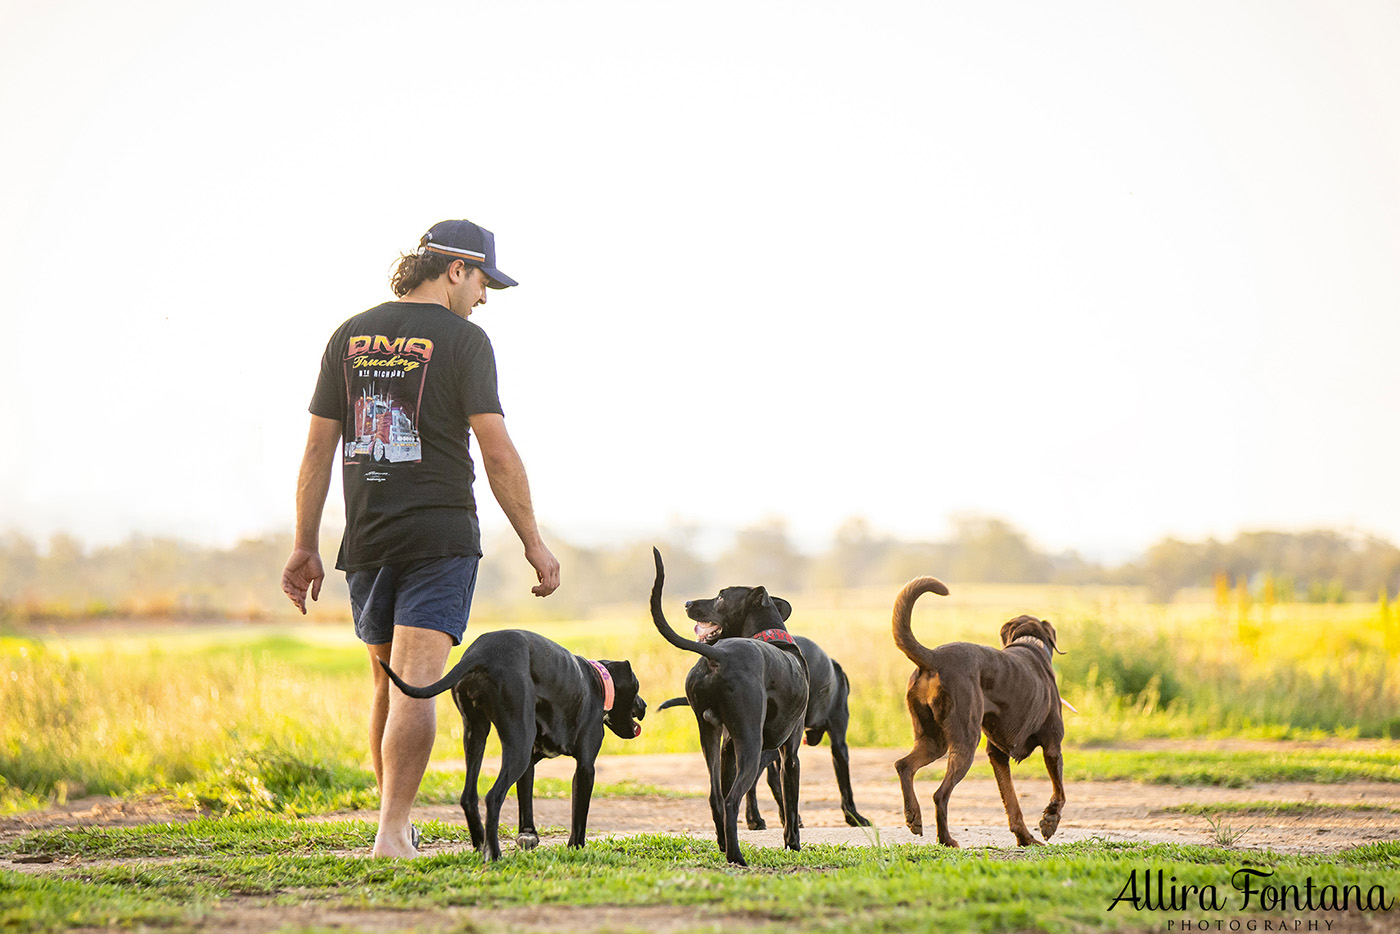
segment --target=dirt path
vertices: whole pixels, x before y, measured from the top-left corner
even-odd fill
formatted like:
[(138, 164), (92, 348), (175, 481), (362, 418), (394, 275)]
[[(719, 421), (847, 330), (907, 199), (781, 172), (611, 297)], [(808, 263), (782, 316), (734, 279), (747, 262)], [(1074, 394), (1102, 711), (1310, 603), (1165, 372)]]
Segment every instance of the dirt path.
[[(1168, 810), (1180, 804), (1208, 806), (1229, 802), (1299, 802), (1315, 807), (1269, 815), (1220, 813), (1221, 824), (1247, 831), (1238, 842), (1239, 848), (1325, 853), (1369, 842), (1400, 839), (1400, 783), (1263, 784), (1243, 789), (1146, 785), (1127, 782), (1073, 782), (1067, 787), (1068, 801), (1055, 843), (1097, 838), (1126, 842), (1217, 843), (1204, 816)], [(598, 783), (630, 781), (696, 796), (601, 798), (592, 801), (588, 827), (590, 839), (610, 834), (660, 833), (714, 835), (707, 802), (706, 770), (699, 753), (639, 756), (604, 756), (597, 763)], [(939, 762), (920, 773), (916, 786), (928, 828), (923, 838), (911, 835), (904, 826), (900, 793), (891, 764), (906, 750), (852, 749), (852, 777), (857, 808), (877, 826), (880, 843), (931, 842), (933, 838), (931, 795), (943, 771)], [(801, 805), (804, 843), (870, 844), (876, 837), (867, 829), (847, 827), (842, 816), (827, 745), (803, 749)], [(0, 839), (45, 826), (113, 826), (179, 819), (180, 815), (154, 805), (86, 798), (63, 807), (0, 822)], [(963, 846), (1012, 847), (1013, 842), (994, 780), (970, 778), (958, 785), (950, 804), (951, 831)], [(1036, 757), (1013, 769), (1027, 823), (1034, 826), (1051, 790)], [(557, 830), (542, 842), (561, 842), (570, 821), (570, 801), (542, 798), (536, 802), (537, 826)], [(749, 832), (740, 821), (741, 839), (747, 844), (781, 847), (776, 808), (765, 786), (760, 793), (760, 808), (772, 829)], [(462, 813), (455, 804), (415, 808), (415, 820), (462, 821)], [(572, 777), (573, 759), (541, 761), (537, 774), (566, 780)], [(516, 808), (512, 794), (502, 814), (503, 846), (514, 836)], [(375, 819), (372, 811), (331, 815), (328, 819)], [(493, 774), (497, 763), (487, 761), (483, 771)], [(25, 864), (6, 863), (10, 868), (27, 869)]]
[[(1323, 784), (1263, 784), (1243, 789), (1157, 786), (1125, 782), (1076, 782), (1067, 786), (1068, 801), (1055, 843), (1098, 838), (1117, 841), (1213, 844), (1214, 834), (1203, 816), (1167, 810), (1176, 805), (1270, 801), (1303, 802), (1317, 808), (1271, 816), (1221, 814), (1222, 823), (1240, 829), (1253, 826), (1238, 842), (1240, 847), (1292, 852), (1329, 852), (1368, 842), (1400, 839), (1400, 785), (1377, 783)], [(713, 835), (703, 758), (696, 754), (603, 757), (598, 761), (597, 782), (604, 783), (629, 780), (698, 796), (693, 798), (595, 799), (589, 813), (589, 835), (653, 832)], [(928, 842), (933, 839), (931, 795), (943, 773), (939, 762), (921, 772), (915, 784), (927, 827), (924, 837), (914, 837), (904, 826), (901, 795), (891, 764), (908, 750), (852, 749), (852, 782), (857, 809), (877, 826), (881, 843)], [(868, 844), (874, 839), (868, 829), (847, 827), (842, 816), (828, 746), (803, 749), (801, 803), (804, 842)], [(951, 831), (963, 846), (1014, 846), (994, 779), (968, 779), (959, 784), (950, 802)], [(1033, 827), (1050, 795), (1050, 784), (1035, 757), (1014, 769), (1016, 787), (1029, 825)], [(759, 794), (760, 809), (771, 828), (761, 832), (740, 828), (744, 843), (782, 846), (775, 805), (765, 786)], [(567, 828), (570, 814), (568, 800), (536, 801), (536, 824)], [(572, 776), (573, 760), (540, 762), (536, 774), (566, 779)], [(417, 809), (419, 817), (452, 821), (462, 820), (460, 808), (444, 806)], [(516, 812), (511, 798), (502, 815), (502, 827), (514, 829)]]

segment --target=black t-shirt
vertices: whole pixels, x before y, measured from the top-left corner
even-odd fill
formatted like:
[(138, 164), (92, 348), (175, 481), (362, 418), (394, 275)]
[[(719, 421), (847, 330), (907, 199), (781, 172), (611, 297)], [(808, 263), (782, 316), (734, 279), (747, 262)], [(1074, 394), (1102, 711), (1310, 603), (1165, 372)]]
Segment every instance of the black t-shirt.
[(389, 302), (350, 318), (335, 331), (326, 348), (309, 412), (342, 422), (342, 457), (347, 525), (336, 564), (341, 570), (358, 570), (431, 557), (482, 554), (473, 490), (474, 469), (469, 449), (468, 416), (502, 412), (498, 396), (494, 354), (488, 337), (479, 327), (438, 304)]

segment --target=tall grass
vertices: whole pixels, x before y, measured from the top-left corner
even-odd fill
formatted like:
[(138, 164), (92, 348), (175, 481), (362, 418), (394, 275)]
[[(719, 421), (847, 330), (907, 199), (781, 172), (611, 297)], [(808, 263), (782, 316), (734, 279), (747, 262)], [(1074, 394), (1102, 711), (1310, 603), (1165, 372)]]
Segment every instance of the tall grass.
[[(87, 793), (119, 794), (158, 789), (224, 809), (258, 809), (316, 787), (361, 804), (374, 794), (365, 751), (370, 662), (347, 628), (153, 627), (0, 639), (0, 809)], [(1080, 712), (1066, 716), (1068, 741), (1083, 746), (1162, 737), (1400, 738), (1400, 677), (1393, 672), (1397, 642), (1390, 613), (1373, 605), (1150, 605), (1128, 590), (966, 586), (947, 599), (925, 597), (915, 608), (914, 632), (927, 646), (961, 640), (992, 644), (1002, 621), (1025, 611), (1053, 620), (1065, 655), (1055, 657), (1061, 692)], [(856, 746), (898, 746), (909, 742), (910, 729), (903, 697), (912, 665), (891, 643), (886, 594), (840, 592), (800, 600), (790, 627), (817, 640), (845, 668), (852, 685), (850, 742)], [(604, 753), (689, 751), (697, 748), (693, 714), (684, 708), (656, 712), (659, 701), (683, 694), (684, 676), (696, 658), (661, 641), (643, 608), (625, 608), (604, 620), (531, 626), (587, 658), (630, 659), (652, 708), (640, 737), (629, 742), (607, 735)], [(440, 697), (436, 756), (459, 762), (462, 729), (449, 697)], [(679, 595), (666, 603), (678, 629), (683, 622)], [(503, 624), (473, 622), (470, 637)]]

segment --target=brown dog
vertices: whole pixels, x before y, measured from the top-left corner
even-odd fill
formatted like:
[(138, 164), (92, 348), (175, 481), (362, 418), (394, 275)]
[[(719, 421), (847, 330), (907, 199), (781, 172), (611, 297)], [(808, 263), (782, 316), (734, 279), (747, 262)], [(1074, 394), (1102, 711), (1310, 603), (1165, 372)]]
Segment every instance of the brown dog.
[(965, 775), (975, 757), (979, 731), (987, 736), (987, 749), (1012, 832), (1021, 846), (1039, 844), (1027, 828), (1011, 780), (1010, 760), (1021, 761), (1039, 746), (1054, 789), (1038, 827), (1047, 840), (1057, 829), (1065, 800), (1062, 776), (1061, 744), (1064, 733), (1057, 683), (1051, 665), (1052, 652), (1057, 651), (1054, 626), (1033, 616), (1020, 616), (1001, 626), (1002, 649), (956, 641), (931, 650), (915, 640), (910, 625), (913, 602), (927, 591), (947, 596), (947, 587), (933, 577), (920, 577), (909, 582), (895, 600), (892, 625), (895, 644), (919, 667), (911, 676), (906, 697), (916, 742), (911, 753), (895, 763), (902, 790), (906, 823), (913, 834), (923, 834), (921, 811), (912, 787), (915, 772), (947, 753), (949, 758), (945, 777), (933, 796), (939, 842), (950, 847), (959, 846), (948, 830), (947, 806), (952, 790)]

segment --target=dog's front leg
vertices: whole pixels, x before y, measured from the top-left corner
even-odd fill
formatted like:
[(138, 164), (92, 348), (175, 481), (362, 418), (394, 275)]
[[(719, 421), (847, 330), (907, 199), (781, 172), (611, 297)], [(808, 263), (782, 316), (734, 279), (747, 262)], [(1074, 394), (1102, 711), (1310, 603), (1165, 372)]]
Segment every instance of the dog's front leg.
[(568, 842), (569, 847), (580, 848), (584, 846), (587, 820), (595, 778), (594, 756), (581, 755), (577, 760), (572, 786), (572, 815), (571, 833)]
[[(786, 826), (785, 804), (782, 796), (781, 774), (777, 753), (765, 753), (766, 764), (763, 769), (769, 789), (779, 810), (780, 825)], [(801, 819), (799, 814), (799, 826), (801, 826)]]
[(1008, 754), (995, 746), (989, 741), (987, 747), (988, 756), (991, 762), (1010, 828), (1020, 846), (1038, 845), (1039, 841), (1034, 838), (1026, 826), (1015, 792), (1010, 771), (1010, 760)]
[(534, 823), (533, 806), (533, 781), (535, 773), (535, 763), (532, 762), (516, 785), (519, 816), (518, 825), (517, 847), (522, 850), (532, 849), (539, 844), (539, 837)]
[(1047, 841), (1057, 830), (1066, 798), (1063, 783), (1063, 760), (1057, 743), (1053, 747), (1049, 746), (1043, 747), (1043, 757), (1052, 785), (1052, 798), (1044, 811), (1039, 826), (1042, 834)]

